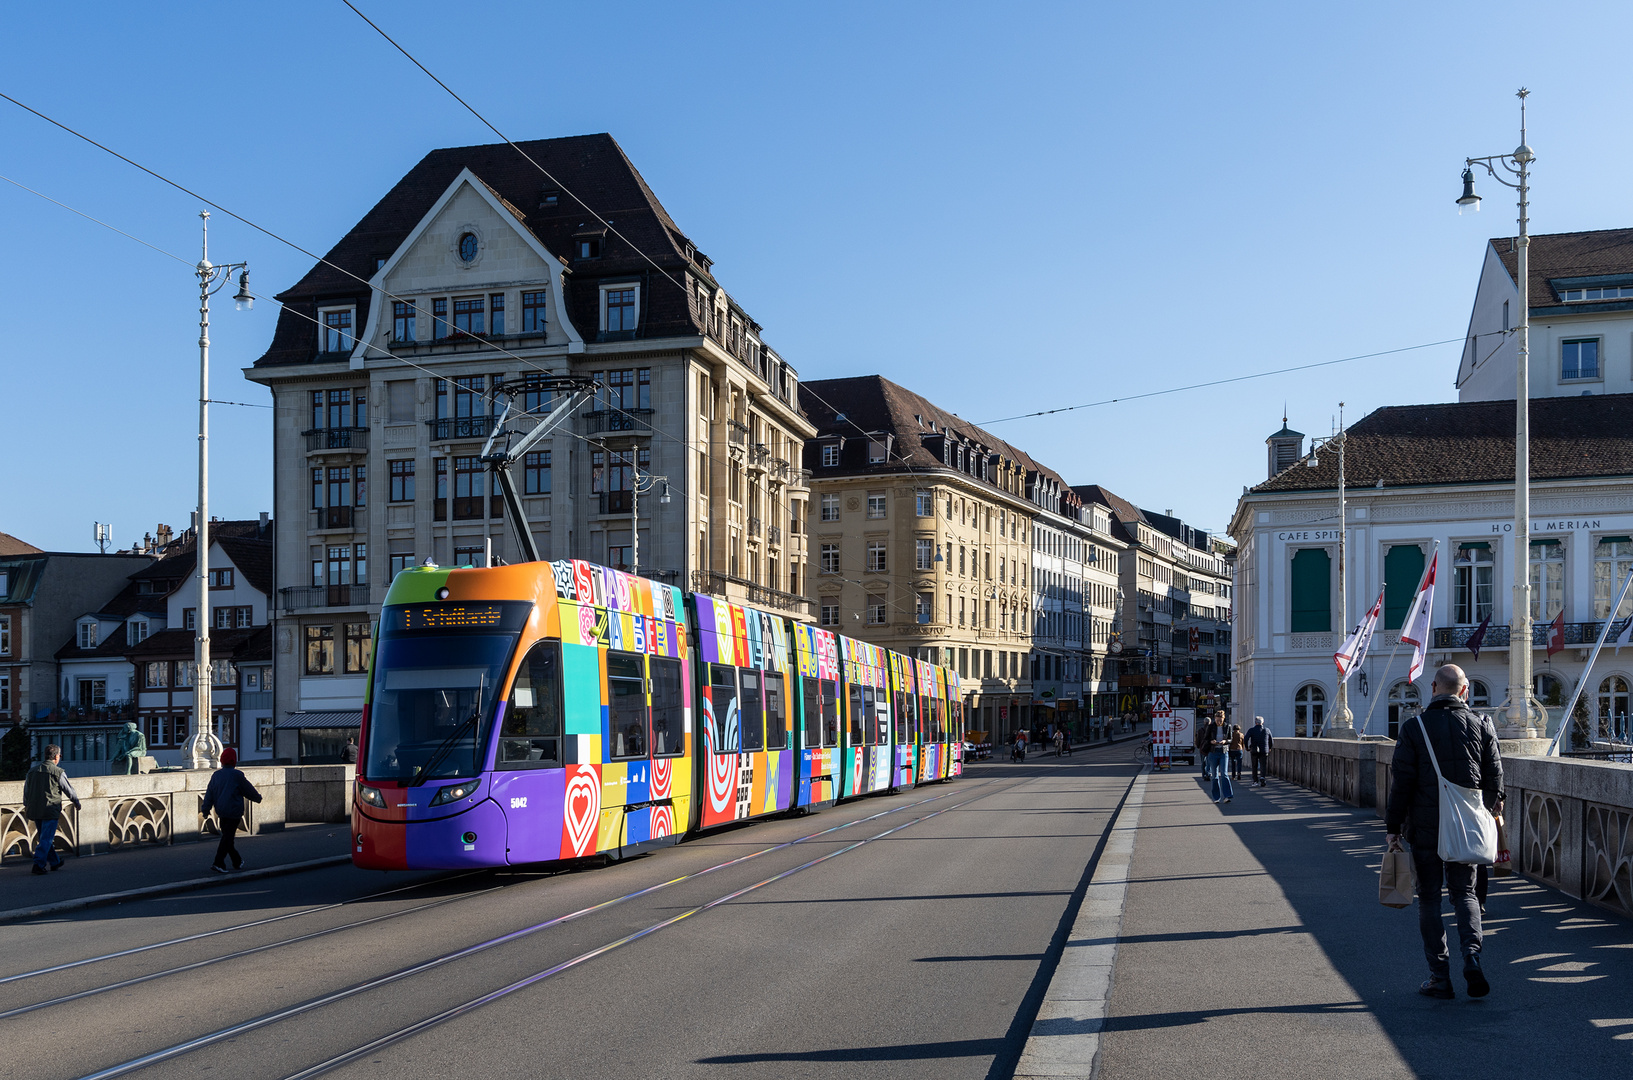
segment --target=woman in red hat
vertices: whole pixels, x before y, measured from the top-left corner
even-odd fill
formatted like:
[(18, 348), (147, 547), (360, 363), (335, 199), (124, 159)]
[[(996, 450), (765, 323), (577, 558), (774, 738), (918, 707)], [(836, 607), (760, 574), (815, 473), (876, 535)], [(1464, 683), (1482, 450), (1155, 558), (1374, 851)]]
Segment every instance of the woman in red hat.
[(245, 810), (245, 799), (259, 804), (263, 797), (237, 767), (237, 752), (229, 747), (221, 752), (221, 767), (213, 775), (206, 790), (201, 812), (206, 817), (214, 808), (220, 824), (220, 840), (212, 868), (219, 873), (228, 873), (226, 858), (231, 857), (234, 871), (242, 869), (243, 861), (234, 844), (234, 834), (241, 826)]

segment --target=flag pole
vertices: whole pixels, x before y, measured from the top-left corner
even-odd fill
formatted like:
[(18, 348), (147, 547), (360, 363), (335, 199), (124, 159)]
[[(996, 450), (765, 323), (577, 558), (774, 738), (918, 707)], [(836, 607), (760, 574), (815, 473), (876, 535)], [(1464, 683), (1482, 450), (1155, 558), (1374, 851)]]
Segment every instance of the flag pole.
[[(1413, 595), (1413, 604), (1408, 606), (1408, 616), (1422, 592), (1430, 572), (1437, 565), (1436, 557), (1440, 543), (1437, 539), (1434, 543), (1417, 587)], [(1401, 644), (1401, 635), (1407, 627), (1403, 619), (1403, 625), (1398, 629), (1396, 642), (1390, 653), (1380, 685), (1387, 696), (1388, 688), (1387, 677)], [(1378, 700), (1374, 698), (1371, 703), (1360, 734), (1365, 735)], [(1424, 648), (1426, 658), (1429, 650), (1426, 642)]]
[(1574, 709), (1584, 689), (1588, 685), (1591, 672), (1612, 624), (1633, 579), (1633, 567), (1629, 573), (1608, 612), (1587, 663), (1562, 716), (1560, 727), (1544, 756), (1559, 756), (1560, 743), (1574, 715)]

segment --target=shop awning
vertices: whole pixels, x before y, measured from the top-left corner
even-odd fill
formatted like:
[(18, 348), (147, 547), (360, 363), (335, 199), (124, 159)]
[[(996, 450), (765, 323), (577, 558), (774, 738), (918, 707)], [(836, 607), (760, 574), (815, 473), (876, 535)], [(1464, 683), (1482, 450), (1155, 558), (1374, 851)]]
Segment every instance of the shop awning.
[(340, 728), (361, 728), (361, 709), (328, 711), (304, 710), (292, 712), (276, 721), (275, 727), (279, 729)]

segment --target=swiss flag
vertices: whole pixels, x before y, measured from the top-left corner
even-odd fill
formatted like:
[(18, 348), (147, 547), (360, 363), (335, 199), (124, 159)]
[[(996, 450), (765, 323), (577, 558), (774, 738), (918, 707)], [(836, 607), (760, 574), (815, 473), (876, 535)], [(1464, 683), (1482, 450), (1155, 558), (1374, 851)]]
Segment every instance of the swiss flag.
[(1546, 645), (1546, 651), (1548, 658), (1564, 648), (1564, 613), (1562, 608), (1550, 625)]

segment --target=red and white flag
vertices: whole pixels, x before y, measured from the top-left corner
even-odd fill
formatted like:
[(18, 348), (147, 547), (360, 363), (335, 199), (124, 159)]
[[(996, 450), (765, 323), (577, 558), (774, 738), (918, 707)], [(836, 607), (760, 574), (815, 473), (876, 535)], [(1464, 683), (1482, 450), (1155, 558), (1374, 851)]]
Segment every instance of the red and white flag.
[(1412, 645), (1413, 652), (1409, 669), (1409, 681), (1415, 681), (1422, 673), (1430, 630), (1434, 587), (1438, 555), (1437, 550), (1430, 561), (1417, 593), (1407, 614), (1400, 637), (1401, 642)]
[(1340, 680), (1345, 681), (1364, 660), (1372, 639), (1381, 611), (1385, 592), (1381, 589), (1377, 600), (1361, 622), (1343, 642), (1334, 657)]
[(1546, 642), (1546, 655), (1550, 657), (1557, 652), (1562, 651), (1564, 646), (1564, 613), (1562, 609), (1550, 624)]

